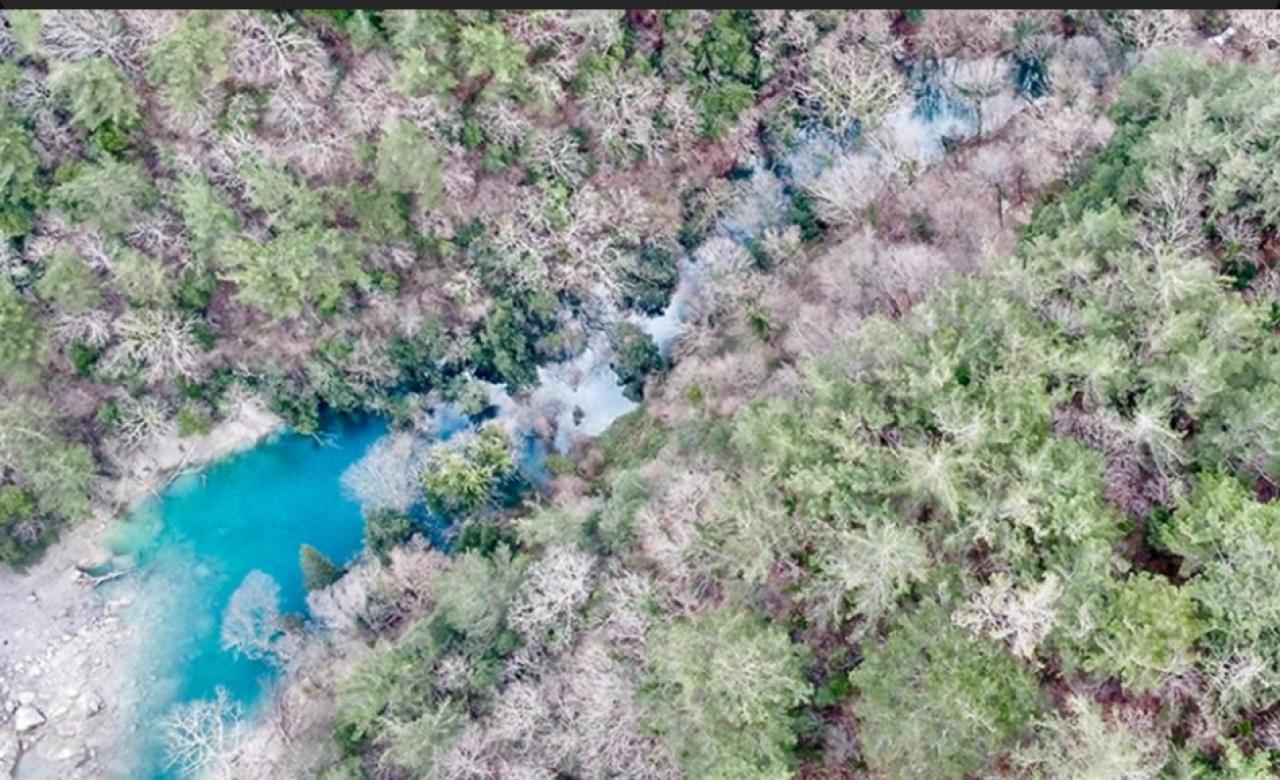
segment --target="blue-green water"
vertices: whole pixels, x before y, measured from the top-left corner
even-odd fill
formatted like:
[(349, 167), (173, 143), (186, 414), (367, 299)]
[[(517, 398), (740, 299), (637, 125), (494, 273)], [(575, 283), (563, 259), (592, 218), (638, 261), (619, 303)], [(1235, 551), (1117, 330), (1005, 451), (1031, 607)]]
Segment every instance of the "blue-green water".
[(370, 419), (359, 422), (334, 422), (326, 427), (325, 442), (289, 433), (242, 454), (174, 482), (160, 498), (143, 506), (116, 530), (112, 543), (114, 553), (134, 557), (143, 580), (139, 598), (125, 614), (139, 638), (133, 666), (143, 693), (135, 767), (129, 771), (129, 778), (169, 778), (163, 767), (163, 749), (148, 726), (177, 703), (212, 697), (220, 686), (250, 709), (274, 673), (270, 664), (237, 656), (221, 648), (221, 618), (231, 595), (251, 571), (268, 573), (280, 585), (280, 612), (305, 613), (305, 592), (298, 562), (300, 544), (310, 544), (339, 564), (349, 561), (362, 547), (363, 522), (359, 504), (344, 494), (339, 477), (387, 429), (381, 421)]

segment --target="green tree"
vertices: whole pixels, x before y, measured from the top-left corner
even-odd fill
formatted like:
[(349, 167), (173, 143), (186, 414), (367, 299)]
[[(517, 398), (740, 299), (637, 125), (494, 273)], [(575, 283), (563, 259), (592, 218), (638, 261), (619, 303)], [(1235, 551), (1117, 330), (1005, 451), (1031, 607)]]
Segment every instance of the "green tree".
[(13, 118), (6, 115), (0, 115), (0, 238), (9, 239), (25, 235), (31, 230), (33, 212), (42, 199), (42, 191), (37, 182), (39, 163), (33, 148), (33, 139), (29, 131)]
[(482, 23), (462, 27), (458, 35), (458, 62), (464, 79), (488, 78), (484, 90), (485, 94), (496, 95), (509, 91), (523, 75), (526, 68), (527, 47), (508, 38), (498, 23)]
[[(245, 182), (245, 193), (251, 206), (263, 213), (266, 224), (279, 235), (289, 230), (321, 225), (331, 215), (320, 193), (301, 184), (289, 169), (253, 158), (241, 167), (240, 173)], [(215, 204), (221, 200), (215, 191), (209, 191), (198, 198), (209, 215), (217, 215), (220, 211)], [(220, 217), (218, 223), (226, 222)]]
[(133, 126), (139, 121), (139, 116), (136, 95), (117, 67), (104, 57), (94, 57), (89, 59), (57, 65), (50, 79), (52, 89), (70, 108), (73, 120), (87, 132), (92, 132), (107, 123), (123, 130)]
[(525, 561), (512, 557), (510, 547), (500, 546), (490, 557), (476, 550), (468, 550), (457, 556), (450, 567), (435, 579), (432, 595), (437, 600), (433, 619), (448, 628), (450, 632), (462, 638), (472, 656), (477, 657), (490, 651), (495, 643), (504, 638), (508, 605), (519, 584)]
[(303, 576), (304, 587), (309, 591), (323, 589), (335, 583), (342, 577), (343, 571), (326, 556), (310, 545), (303, 544), (300, 549), (300, 565)]
[(412, 720), (389, 719), (384, 726), (382, 740), (386, 745), (386, 751), (382, 757), (383, 762), (408, 770), (418, 777), (429, 777), (440, 755), (445, 752), (455, 736), (467, 722), (466, 714), (460, 706), (446, 699), (428, 706)]
[(674, 620), (655, 628), (645, 650), (651, 672), (647, 699), (649, 724), (691, 778), (789, 777), (796, 738), (792, 712), (807, 701), (812, 691), (805, 677), (806, 651), (793, 643), (782, 629), (766, 625), (759, 617), (737, 608), (724, 608), (692, 619)]
[(373, 647), (356, 665), (350, 674), (339, 681), (335, 705), (334, 735), (348, 753), (379, 738), (389, 717), (410, 717), (420, 707), (432, 700), (431, 677), (423, 673), (424, 659), (414, 653), (382, 641)]
[(447, 514), (464, 514), (481, 508), (493, 501), (501, 480), (510, 475), (515, 463), (509, 438), (497, 424), (490, 424), (481, 429), (477, 434), (456, 445), (439, 449), (433, 454), (423, 475), (423, 483), (427, 493), (427, 504), (434, 511)]
[(699, 93), (699, 99), (701, 110), (701, 132), (708, 138), (718, 138), (726, 132), (743, 112), (755, 104), (756, 92), (750, 85), (735, 81), (727, 81), (706, 88)]
[(6, 21), (19, 48), (26, 56), (40, 57), (40, 37), (43, 24), (40, 11), (32, 10), (11, 10), (6, 15)]
[(395, 547), (409, 540), (415, 531), (412, 520), (405, 513), (390, 509), (380, 509), (365, 514), (364, 539), (364, 547), (385, 564), (389, 562), (388, 552)]
[(198, 258), (205, 260), (213, 259), (220, 244), (235, 234), (240, 229), (240, 218), (226, 202), (225, 198), (202, 176), (196, 173), (189, 173), (179, 181), (176, 195), (178, 208), (190, 234), (192, 248)]
[(439, 200), (442, 184), (442, 171), (439, 155), (422, 130), (408, 121), (397, 121), (384, 135), (378, 144), (376, 167), (378, 184), (390, 191), (417, 195), (423, 205), (431, 206)]
[(1191, 496), (1170, 515), (1157, 516), (1150, 533), (1154, 544), (1183, 559), (1180, 574), (1190, 580), (1181, 587), (1191, 595), (1206, 620), (1200, 661), (1218, 690), (1219, 704), (1226, 710), (1264, 711), (1280, 700), (1280, 597), (1273, 586), (1280, 576), (1280, 506), (1274, 503), (1259, 503), (1237, 479), (1223, 474), (1202, 474)]
[(219, 259), (223, 279), (237, 284), (237, 296), (242, 302), (255, 307), (277, 320), (299, 317), (309, 309), (314, 309), (323, 315), (333, 313), (343, 304), (352, 288), (368, 286), (368, 276), (361, 265), (359, 254), (341, 231), (329, 228), (312, 227), (290, 232), (266, 243), (248, 238), (237, 238), (224, 243)]
[(645, 382), (650, 374), (665, 370), (666, 364), (652, 338), (635, 324), (627, 322), (614, 324), (610, 331), (610, 341), (613, 352), (612, 366), (618, 375), (626, 397), (634, 401), (642, 401)]
[(41, 353), (42, 329), (26, 303), (9, 281), (0, 279), (0, 379), (25, 379), (30, 377)]
[(149, 76), (166, 100), (183, 113), (191, 113), (206, 100), (209, 87), (226, 79), (228, 72), (226, 48), (230, 41), (230, 34), (219, 26), (219, 15), (215, 12), (201, 11), (185, 15), (177, 27), (154, 44), (150, 53)]
[(1135, 727), (1119, 717), (1110, 723), (1097, 703), (1083, 696), (1073, 695), (1066, 702), (1066, 714), (1053, 713), (1036, 724), (1036, 742), (1021, 745), (1014, 751), (1013, 763), (1021, 769), (1029, 770), (1027, 775), (1048, 780), (1076, 780), (1080, 778), (1132, 778), (1149, 776), (1162, 760), (1163, 736), (1157, 730)]
[(169, 277), (164, 262), (158, 258), (126, 247), (118, 252), (112, 262), (112, 286), (135, 306), (144, 305), (167, 307), (174, 301), (175, 284)]
[(551, 306), (547, 302), (530, 297), (519, 301), (499, 300), (493, 307), (477, 335), (471, 355), (477, 377), (505, 384), (513, 393), (535, 381), (540, 353), (538, 339), (550, 329), (554, 322)]
[(674, 254), (666, 249), (647, 243), (639, 252), (633, 262), (623, 267), (622, 294), (623, 304), (651, 316), (661, 313), (667, 306), (679, 279), (678, 263)]
[(397, 88), (408, 96), (419, 97), (428, 94), (443, 94), (454, 88), (458, 82), (454, 72), (456, 53), (457, 19), (452, 12), (429, 10), (394, 10), (383, 12), (382, 17), (392, 47), (400, 56), (399, 68), (393, 80)]
[(975, 638), (951, 624), (946, 611), (935, 603), (925, 603), (900, 623), (883, 643), (867, 648), (864, 661), (850, 676), (858, 695), (855, 706), (865, 760), (872, 771), (893, 777), (959, 777), (979, 772), (995, 750), (1014, 744), (1042, 705), (1038, 684), (1032, 672), (1005, 648), (987, 640)]
[(101, 287), (97, 276), (81, 258), (68, 252), (58, 252), (48, 258), (42, 275), (34, 286), (38, 295), (61, 312), (71, 314), (79, 313), (94, 308), (100, 304), (102, 298)]
[(1151, 691), (1170, 675), (1189, 669), (1194, 659), (1194, 644), (1204, 630), (1188, 592), (1148, 572), (1139, 572), (1123, 583), (1110, 603), (1105, 623), (1096, 630), (1094, 636), (1095, 650), (1085, 661), (1085, 667), (1091, 671), (1118, 675), (1127, 687), (1139, 692)]
[(109, 158), (92, 165), (77, 163), (59, 171), (60, 175), (66, 172), (65, 181), (54, 188), (52, 193), (55, 203), (62, 208), (73, 221), (92, 225), (105, 232), (116, 234), (123, 233), (155, 203), (157, 194), (152, 179), (143, 167), (135, 163), (127, 163)]

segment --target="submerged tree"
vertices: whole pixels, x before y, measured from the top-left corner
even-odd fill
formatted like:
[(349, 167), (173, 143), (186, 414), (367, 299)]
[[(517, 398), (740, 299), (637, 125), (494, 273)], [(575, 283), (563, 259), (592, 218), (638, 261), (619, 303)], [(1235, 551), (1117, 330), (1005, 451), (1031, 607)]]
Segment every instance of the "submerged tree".
[(232, 698), (225, 688), (219, 687), (213, 699), (203, 699), (177, 705), (158, 724), (166, 752), (166, 767), (175, 769), (186, 777), (212, 777), (218, 780), (231, 780), (239, 776), (235, 761), (248, 736), (243, 720), (243, 706)]
[(251, 659), (278, 659), (282, 649), (281, 639), (283, 632), (279, 610), (280, 588), (273, 578), (261, 571), (255, 570), (249, 573), (231, 596), (222, 618), (221, 633), (221, 645), (223, 649)]

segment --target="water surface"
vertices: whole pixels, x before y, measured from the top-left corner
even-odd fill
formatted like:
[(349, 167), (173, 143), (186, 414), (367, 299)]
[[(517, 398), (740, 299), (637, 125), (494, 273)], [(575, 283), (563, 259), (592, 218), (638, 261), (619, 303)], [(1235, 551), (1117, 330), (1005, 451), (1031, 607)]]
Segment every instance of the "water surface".
[(149, 725), (178, 703), (213, 697), (220, 686), (250, 711), (275, 671), (269, 663), (238, 656), (220, 647), (221, 622), (230, 596), (252, 570), (266, 573), (280, 586), (280, 612), (305, 613), (305, 592), (298, 562), (300, 544), (309, 544), (342, 565), (362, 549), (363, 521), (359, 505), (342, 490), (340, 474), (387, 431), (384, 422), (370, 418), (359, 422), (330, 421), (320, 439), (287, 433), (199, 473), (179, 477), (160, 498), (145, 504), (117, 528), (111, 541), (114, 553), (135, 560), (142, 579), (139, 599), (125, 612), (138, 637), (133, 664), (140, 688), (138, 765), (128, 773), (128, 778), (171, 778), (163, 769), (163, 750)]

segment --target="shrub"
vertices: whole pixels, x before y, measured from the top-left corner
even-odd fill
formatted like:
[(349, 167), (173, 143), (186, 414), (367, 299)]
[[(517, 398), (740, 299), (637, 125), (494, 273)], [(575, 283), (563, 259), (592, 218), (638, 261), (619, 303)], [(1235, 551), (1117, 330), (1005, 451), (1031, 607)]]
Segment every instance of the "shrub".
[(52, 539), (52, 530), (39, 518), (34, 497), (27, 491), (16, 486), (8, 485), (0, 487), (0, 560), (13, 568), (21, 568), (33, 562), (43, 548)]
[(176, 422), (179, 436), (184, 437), (200, 435), (206, 435), (211, 432), (213, 424), (208, 409), (204, 406), (191, 403), (187, 403), (180, 407), (176, 416)]

